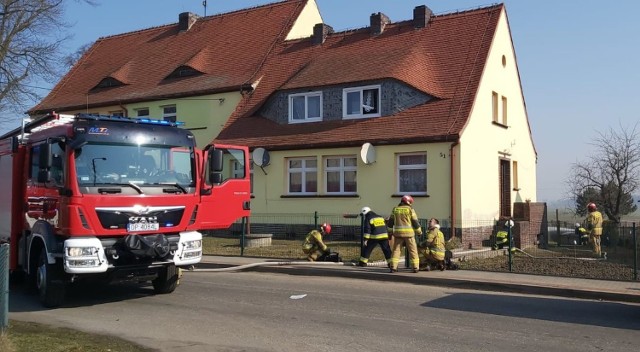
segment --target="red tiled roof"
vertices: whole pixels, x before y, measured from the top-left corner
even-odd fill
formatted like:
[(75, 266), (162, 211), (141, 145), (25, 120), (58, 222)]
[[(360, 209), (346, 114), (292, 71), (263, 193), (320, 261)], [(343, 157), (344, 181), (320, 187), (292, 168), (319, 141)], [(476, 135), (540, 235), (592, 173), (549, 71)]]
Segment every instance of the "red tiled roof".
[[(31, 109), (32, 114), (55, 109), (59, 111), (83, 108), (87, 105), (100, 106), (141, 101), (235, 90), (253, 78), (276, 41), (281, 41), (308, 0), (290, 0), (198, 19), (188, 31), (179, 32), (177, 23), (99, 39), (82, 57), (71, 70), (38, 105)], [(188, 66), (206, 74), (181, 79), (164, 79), (180, 66)], [(91, 89), (107, 76), (126, 84), (115, 88)]]
[[(356, 146), (365, 142), (390, 144), (452, 140), (459, 136), (468, 119), (503, 5), (433, 17), (426, 28), (415, 29), (411, 20), (388, 25), (380, 36), (372, 36), (368, 28), (352, 31), (331, 34), (322, 45), (314, 45), (310, 39), (280, 43), (266, 62), (259, 75), (262, 79), (254, 92), (242, 101), (217, 138), (217, 142), (247, 145), (275, 150), (338, 146)], [(275, 91), (284, 89), (311, 88), (348, 83), (372, 81), (381, 79), (396, 79), (434, 97), (431, 101), (395, 114), (376, 118), (281, 125), (255, 114)]]

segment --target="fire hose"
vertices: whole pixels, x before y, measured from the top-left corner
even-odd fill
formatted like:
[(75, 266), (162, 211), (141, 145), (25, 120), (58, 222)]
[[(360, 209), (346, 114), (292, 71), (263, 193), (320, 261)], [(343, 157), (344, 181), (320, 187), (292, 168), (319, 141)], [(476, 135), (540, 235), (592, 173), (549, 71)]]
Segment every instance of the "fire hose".
[[(184, 272), (229, 272), (240, 271), (256, 267), (269, 266), (289, 266), (293, 265), (316, 266), (355, 266), (358, 264), (354, 262), (321, 262), (299, 261), (281, 261), (277, 262), (273, 261), (271, 262), (259, 262), (236, 266), (220, 268), (196, 268), (192, 266), (190, 269), (185, 269)], [(367, 267), (387, 267), (387, 263), (383, 261), (368, 263)]]
[(298, 261), (284, 261), (280, 262), (261, 262), (229, 267), (221, 268), (200, 268), (202, 269), (194, 268), (185, 270), (184, 272), (231, 272), (244, 270), (249, 269), (254, 267), (271, 266), (287, 266), (294, 265), (317, 266), (354, 266), (355, 264), (350, 262), (346, 263), (342, 262), (320, 262)]

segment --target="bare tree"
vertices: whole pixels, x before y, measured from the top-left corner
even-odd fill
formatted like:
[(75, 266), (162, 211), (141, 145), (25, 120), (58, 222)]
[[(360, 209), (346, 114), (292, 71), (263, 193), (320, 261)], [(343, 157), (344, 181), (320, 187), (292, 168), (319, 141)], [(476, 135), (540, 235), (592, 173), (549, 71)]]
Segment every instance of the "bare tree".
[[(29, 105), (37, 102), (41, 97), (41, 90), (35, 85), (39, 82), (56, 82), (68, 67), (65, 63), (65, 58), (61, 51), (61, 46), (69, 37), (66, 33), (69, 26), (64, 20), (64, 4), (71, 0), (0, 0), (0, 110), (5, 115), (10, 113), (19, 114), (23, 113)], [(75, 0), (94, 4), (94, 0)], [(0, 123), (7, 118), (0, 116)]]
[(632, 195), (638, 188), (640, 184), (640, 135), (637, 124), (631, 129), (626, 129), (621, 126), (618, 132), (611, 128), (603, 133), (599, 133), (596, 139), (591, 143), (597, 150), (586, 161), (575, 163), (572, 167), (572, 173), (569, 179), (570, 191), (576, 202), (576, 214), (583, 214), (585, 203), (595, 202), (608, 218), (616, 223), (620, 222), (622, 216), (635, 211), (638, 207), (634, 204)]

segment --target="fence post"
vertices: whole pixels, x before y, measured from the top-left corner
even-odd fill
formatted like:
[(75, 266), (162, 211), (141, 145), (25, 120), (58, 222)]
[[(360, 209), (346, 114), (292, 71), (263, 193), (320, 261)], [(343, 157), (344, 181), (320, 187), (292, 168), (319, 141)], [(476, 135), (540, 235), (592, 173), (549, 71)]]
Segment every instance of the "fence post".
[(10, 253), (8, 244), (1, 244), (0, 248), (0, 301), (2, 304), (0, 307), (0, 333), (4, 333), (8, 328), (8, 313), (9, 307), (8, 303), (9, 297), (9, 257)]
[(245, 221), (246, 217), (242, 217), (242, 221), (241, 225), (242, 229), (240, 243), (241, 251), (240, 255), (242, 256), (244, 255), (245, 241)]
[(634, 254), (634, 280), (638, 281), (638, 245), (636, 231), (636, 224), (637, 223), (633, 222), (632, 227), (633, 242)]
[(318, 221), (319, 217), (318, 215), (318, 211), (314, 211), (314, 229), (317, 229), (318, 227)]
[(512, 272), (512, 262), (513, 258), (512, 253), (513, 243), (512, 232), (512, 228), (514, 224), (512, 220), (508, 219), (506, 225), (507, 225), (508, 233), (508, 264), (509, 272)]
[(556, 247), (560, 247), (560, 216), (558, 213), (558, 209), (556, 209)]

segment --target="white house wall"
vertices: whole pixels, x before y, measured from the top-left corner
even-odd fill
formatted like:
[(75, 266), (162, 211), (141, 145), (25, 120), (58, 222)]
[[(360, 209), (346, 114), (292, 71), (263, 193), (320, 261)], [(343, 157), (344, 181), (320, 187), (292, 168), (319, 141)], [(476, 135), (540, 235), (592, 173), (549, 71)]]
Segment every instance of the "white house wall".
[(292, 28), (289, 32), (285, 40), (289, 40), (305, 38), (310, 37), (313, 33), (313, 27), (319, 23), (323, 23), (321, 15), (315, 0), (309, 0), (306, 5), (297, 18)]
[(228, 92), (219, 94), (155, 101), (150, 101), (138, 103), (128, 104), (121, 106), (108, 106), (87, 110), (60, 112), (69, 114), (82, 113), (89, 113), (107, 115), (111, 112), (116, 111), (124, 111), (125, 108), (129, 117), (137, 117), (136, 110), (142, 108), (149, 108), (149, 118), (156, 119), (163, 119), (163, 107), (169, 105), (175, 105), (177, 112), (177, 120), (185, 123), (184, 128), (190, 129), (195, 136), (198, 147), (202, 148), (211, 142), (219, 133), (231, 114), (239, 103), (242, 95), (238, 92)]
[[(529, 126), (520, 83), (516, 60), (505, 12), (503, 10), (490, 51), (476, 97), (469, 122), (462, 132), (460, 148), (461, 196), (460, 212), (462, 221), (489, 220), (499, 218), (499, 161), (501, 157), (510, 160), (512, 171), (511, 190), (511, 202), (530, 200), (536, 201), (536, 155)], [(507, 127), (493, 124), (492, 92), (498, 93), (498, 118), (502, 119), (502, 106), (501, 99), (504, 95), (507, 99)], [(519, 191), (514, 191), (514, 183), (513, 160), (518, 164), (518, 180)]]
[[(274, 213), (293, 214), (318, 212), (324, 214), (357, 213), (364, 206), (368, 206), (381, 215), (387, 216), (392, 208), (397, 205), (402, 195), (397, 193), (396, 153), (427, 152), (427, 189), (428, 197), (416, 196), (414, 206), (420, 218), (436, 217), (440, 219), (448, 219), (450, 206), (449, 200), (450, 190), (449, 169), (450, 171), (449, 146), (448, 142), (439, 144), (420, 144), (385, 146), (375, 146), (376, 161), (368, 165), (360, 160), (360, 147), (348, 148), (320, 149), (289, 151), (274, 151), (270, 153), (271, 164), (264, 168), (266, 174), (256, 165), (253, 170), (254, 184), (252, 206), (252, 213)], [(322, 165), (323, 156), (346, 156), (349, 155), (356, 156), (358, 160), (357, 171), (357, 196), (323, 196), (324, 176)], [(318, 162), (318, 196), (287, 198), (287, 167), (285, 159), (293, 157), (315, 157)]]

